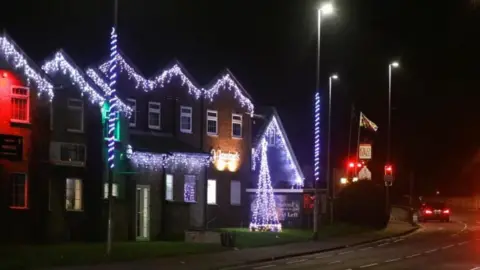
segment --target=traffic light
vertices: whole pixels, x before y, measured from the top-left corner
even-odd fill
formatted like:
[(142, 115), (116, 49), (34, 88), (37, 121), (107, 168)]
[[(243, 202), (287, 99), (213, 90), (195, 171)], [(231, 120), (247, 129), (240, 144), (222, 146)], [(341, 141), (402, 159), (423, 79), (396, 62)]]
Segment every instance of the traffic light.
[(384, 178), (385, 184), (388, 188), (388, 186), (392, 186), (394, 178), (393, 173), (393, 166), (388, 164), (389, 165), (385, 165), (384, 170)]
[(385, 165), (385, 176), (393, 176), (393, 169), (392, 165)]
[(355, 165), (355, 162), (351, 161), (349, 161), (347, 167), (348, 165), (348, 169), (350, 170), (354, 169)]

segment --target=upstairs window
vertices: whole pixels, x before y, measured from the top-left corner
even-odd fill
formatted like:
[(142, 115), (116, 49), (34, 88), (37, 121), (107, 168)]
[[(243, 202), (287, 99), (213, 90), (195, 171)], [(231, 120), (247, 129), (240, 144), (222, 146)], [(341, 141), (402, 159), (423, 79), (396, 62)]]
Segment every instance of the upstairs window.
[(85, 164), (86, 158), (86, 149), (85, 145), (81, 144), (65, 143), (61, 143), (59, 144), (60, 150), (60, 159), (59, 161), (67, 163), (78, 164), (83, 166)]
[(83, 207), (83, 200), (82, 196), (83, 190), (82, 180), (81, 179), (71, 178), (67, 178), (66, 181), (66, 205), (65, 203), (66, 210), (71, 211), (82, 211)]
[(27, 178), (26, 174), (22, 173), (15, 173), (10, 175), (11, 197), (11, 199), (10, 208), (15, 209), (26, 209), (28, 205), (27, 202), (28, 202), (27, 198), (28, 198), (27, 192), (28, 192)]
[(13, 122), (26, 123), (30, 122), (29, 100), (30, 102), (29, 88), (17, 86), (13, 86), (11, 94), (11, 121)]
[(128, 104), (131, 108), (132, 109), (132, 113), (129, 119), (129, 126), (132, 127), (136, 127), (137, 109), (136, 104), (136, 100), (131, 98), (127, 99)]
[(76, 132), (83, 132), (84, 130), (84, 105), (82, 100), (78, 99), (68, 99), (68, 113), (67, 117), (68, 121), (66, 121), (67, 125), (67, 131)]
[(149, 102), (148, 105), (148, 127), (151, 129), (161, 130), (161, 104), (158, 102)]
[(182, 106), (180, 108), (180, 131), (184, 133), (192, 133), (192, 107)]
[(240, 114), (232, 114), (232, 137), (237, 138), (241, 138), (242, 136), (242, 115)]
[(207, 134), (210, 135), (218, 135), (218, 112), (213, 110), (207, 110)]

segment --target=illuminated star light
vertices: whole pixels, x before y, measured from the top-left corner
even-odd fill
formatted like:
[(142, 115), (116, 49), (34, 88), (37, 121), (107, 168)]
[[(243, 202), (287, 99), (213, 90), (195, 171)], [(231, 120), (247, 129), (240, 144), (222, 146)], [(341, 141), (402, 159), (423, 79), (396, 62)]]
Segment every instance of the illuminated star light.
[[(234, 97), (238, 100), (242, 107), (246, 107), (249, 112), (254, 112), (254, 106), (250, 99), (243, 94), (242, 91), (235, 81), (231, 78), (230, 74), (227, 74), (222, 77), (211, 87), (207, 89), (203, 88), (201, 89), (194, 84), (182, 70), (178, 64), (176, 64), (171, 67), (166, 69), (159, 75), (150, 80), (145, 78), (131, 66), (125, 60), (119, 53), (117, 57), (118, 64), (120, 68), (120, 72), (126, 72), (129, 78), (134, 80), (136, 83), (136, 88), (140, 88), (147, 92), (159, 88), (163, 88), (166, 83), (170, 83), (171, 79), (178, 76), (182, 81), (182, 85), (186, 85), (188, 88), (188, 92), (197, 99), (203, 95), (211, 101), (218, 94), (220, 89), (224, 89), (233, 91)], [(111, 62), (107, 62), (98, 67), (103, 73), (107, 73)]]
[(249, 227), (251, 231), (272, 231), (279, 232), (282, 230), (282, 226), (278, 218), (276, 207), (268, 164), (267, 151), (267, 142), (265, 138), (262, 138), (261, 143), (260, 173), (258, 183), (251, 221)]
[(16, 49), (14, 44), (8, 38), (4, 36), (0, 36), (0, 53), (4, 56), (6, 61), (14, 66), (15, 69), (21, 70), (27, 79), (28, 85), (32, 79), (36, 85), (38, 89), (39, 93), (45, 93), (49, 96), (50, 102), (54, 96), (53, 90), (53, 86), (48, 80), (44, 78), (39, 74), (29, 65), (27, 60), (25, 56)]

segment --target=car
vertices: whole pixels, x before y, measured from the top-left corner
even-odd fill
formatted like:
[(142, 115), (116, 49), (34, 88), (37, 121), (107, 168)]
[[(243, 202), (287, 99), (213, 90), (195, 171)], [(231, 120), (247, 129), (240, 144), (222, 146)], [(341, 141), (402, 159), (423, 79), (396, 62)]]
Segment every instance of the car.
[(424, 222), (432, 220), (437, 220), (443, 222), (448, 222), (450, 221), (450, 217), (451, 211), (450, 209), (446, 207), (445, 203), (441, 202), (433, 202), (429, 203), (423, 203), (420, 207), (418, 211), (418, 218), (419, 222)]

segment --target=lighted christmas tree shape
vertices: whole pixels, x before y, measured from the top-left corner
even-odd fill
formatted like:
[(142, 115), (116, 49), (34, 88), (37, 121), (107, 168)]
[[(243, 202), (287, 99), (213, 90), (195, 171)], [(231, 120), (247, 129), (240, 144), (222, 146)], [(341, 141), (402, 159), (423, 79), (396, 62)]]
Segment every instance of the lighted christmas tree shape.
[(261, 142), (260, 170), (256, 195), (250, 226), (250, 231), (273, 231), (277, 232), (281, 231), (281, 225), (278, 218), (271, 180), (270, 173), (268, 166), (267, 149), (267, 142), (264, 137)]

